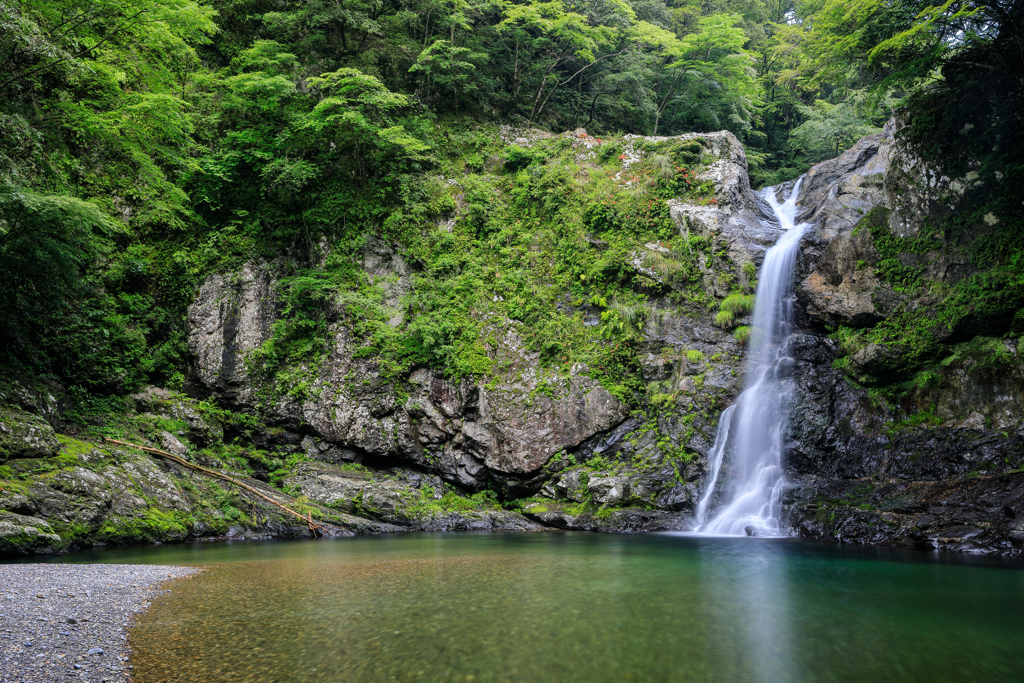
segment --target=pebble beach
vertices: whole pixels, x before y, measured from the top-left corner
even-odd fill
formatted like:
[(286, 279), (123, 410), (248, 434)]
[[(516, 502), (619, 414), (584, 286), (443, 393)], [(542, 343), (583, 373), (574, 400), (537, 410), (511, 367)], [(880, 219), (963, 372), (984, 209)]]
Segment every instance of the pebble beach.
[(189, 567), (146, 565), (0, 564), (0, 683), (29, 683), (72, 680), (119, 683), (130, 680), (131, 668), (127, 643), (128, 631), (136, 615), (146, 610), (152, 600), (165, 592), (160, 586), (164, 581), (196, 575), (201, 569)]

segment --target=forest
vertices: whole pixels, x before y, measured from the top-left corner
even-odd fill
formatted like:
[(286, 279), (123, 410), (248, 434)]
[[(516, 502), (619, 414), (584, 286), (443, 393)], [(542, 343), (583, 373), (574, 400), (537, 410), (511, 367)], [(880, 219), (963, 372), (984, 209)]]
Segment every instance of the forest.
[[(324, 301), (346, 291), (354, 324), (373, 324), (373, 305), (358, 296), (360, 276), (347, 258), (370, 233), (398, 244), (428, 273), (444, 273), (444, 249), (426, 228), (450, 201), (431, 189), (438, 176), (490, 170), (488, 130), (499, 124), (557, 132), (583, 127), (591, 136), (660, 135), (729, 130), (743, 142), (754, 185), (792, 180), (816, 162), (834, 156), (899, 112), (906, 124), (900, 134), (953, 170), (971, 169), (1010, 182), (1021, 178), (1022, 8), (1009, 0), (951, 0), (937, 6), (923, 0), (628, 0), (2, 0), (0, 15), (0, 361), (6, 374), (49, 378), (80, 402), (128, 393), (147, 384), (180, 386), (186, 378), (185, 310), (205, 275), (256, 258), (290, 255), (298, 264), (285, 284), (285, 321), (258, 361), (272, 365), (313, 353), (324, 324)], [(398, 332), (380, 325), (376, 351), (402, 369), (425, 363), (473, 374), (473, 348), (445, 311), (460, 294), (425, 278), (410, 306), (425, 314)], [(1015, 230), (984, 255), (1015, 268), (1021, 253)], [(514, 150), (503, 159), (505, 174), (531, 164), (528, 150)], [(313, 274), (302, 269), (324, 243), (332, 246), (327, 265)], [(478, 202), (479, 235), (487, 235), (486, 197)], [(1021, 215), (1012, 199), (1000, 195), (1007, 215)]]

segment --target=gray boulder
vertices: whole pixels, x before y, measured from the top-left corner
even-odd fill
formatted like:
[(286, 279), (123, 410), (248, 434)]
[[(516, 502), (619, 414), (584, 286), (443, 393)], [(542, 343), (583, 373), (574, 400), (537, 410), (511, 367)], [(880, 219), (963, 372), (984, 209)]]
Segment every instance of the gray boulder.
[(0, 406), (0, 463), (13, 458), (45, 458), (56, 454), (60, 448), (54, 429), (41, 417), (13, 408)]

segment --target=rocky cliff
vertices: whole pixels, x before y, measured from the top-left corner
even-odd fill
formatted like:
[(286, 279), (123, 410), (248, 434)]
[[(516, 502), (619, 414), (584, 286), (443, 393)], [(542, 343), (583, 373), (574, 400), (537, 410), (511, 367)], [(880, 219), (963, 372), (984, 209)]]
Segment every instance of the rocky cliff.
[[(423, 529), (570, 529), (627, 531), (686, 528), (702, 488), (719, 414), (738, 394), (757, 270), (779, 233), (763, 200), (750, 189), (742, 145), (729, 133), (601, 141), (579, 130), (559, 136), (503, 129), (500, 152), (476, 176), (437, 180), (429, 252), (371, 234), (354, 249), (324, 243), (301, 254), (255, 259), (205, 278), (188, 309), (186, 335), (191, 361), (183, 394), (152, 390), (126, 400), (117, 418), (63, 414), (58, 390), (7, 387), (0, 422), (0, 551), (43, 551), (87, 545), (234, 535), (304, 535), (308, 530), (258, 503), (128, 449), (110, 449), (94, 437), (110, 433), (227, 471), (317, 517), (336, 534)], [(802, 183), (802, 220), (810, 222), (799, 265), (800, 334), (790, 340), (796, 401), (788, 433), (786, 522), (795, 533), (815, 538), (1018, 555), (1024, 547), (1023, 367), (1014, 328), (997, 307), (949, 308), (958, 288), (987, 272), (939, 228), (971, 192), (975, 177), (948, 178), (900, 146), (893, 125), (811, 170)], [(316, 317), (295, 321), (295, 283), (317, 282), (333, 263), (356, 273), (355, 284), (323, 291)], [(470, 294), (477, 297), (457, 321), (433, 319), (422, 293), (438, 288)], [(427, 318), (445, 353), (473, 369), (425, 360), (418, 351)], [(282, 339), (303, 324), (310, 330), (299, 353), (281, 353)], [(493, 263), (466, 256), (477, 248), (509, 256)]]
[(798, 293), (807, 334), (791, 340), (797, 397), (789, 432), (788, 466), (795, 482), (786, 506), (793, 530), (808, 537), (1016, 555), (1022, 553), (1021, 503), (1024, 461), (1024, 405), (1020, 401), (1024, 369), (1012, 312), (985, 310), (983, 290), (975, 301), (953, 315), (950, 304), (970, 278), (989, 275), (946, 227), (977, 177), (948, 178), (901, 145), (892, 122), (883, 133), (866, 138), (838, 158), (815, 166), (804, 180), (802, 219), (815, 225), (805, 241)]
[[(397, 381), (383, 379), (380, 361), (359, 355), (360, 342), (343, 323), (327, 329), (327, 351), (316, 367), (307, 368), (309, 389), (300, 400), (266, 391), (244, 362), (271, 338), (275, 296), (274, 275), (281, 266), (266, 262), (248, 263), (235, 274), (208, 277), (189, 310), (189, 339), (201, 392), (210, 392), (243, 411), (261, 410), (275, 426), (303, 436), (311, 460), (411, 466), (467, 490), (494, 489), (504, 500), (525, 499), (523, 512), (540, 523), (561, 528), (636, 529), (680, 527), (699, 494), (705, 456), (713, 438), (717, 414), (737, 392), (744, 345), (714, 321), (717, 301), (751, 282), (764, 253), (779, 232), (763, 222), (766, 207), (750, 190), (742, 145), (729, 133), (661, 138), (625, 137), (621, 176), (651, 157), (662, 146), (696, 145), (701, 158), (694, 178), (706, 184), (712, 194), (695, 200), (671, 199), (666, 203), (678, 231), (704, 244), (696, 277), (676, 280), (664, 265), (672, 250), (653, 242), (628, 256), (635, 275), (633, 286), (650, 308), (633, 351), (643, 394), (631, 403), (602, 384), (586, 364), (575, 364), (555, 373), (525, 341), (522, 323), (490, 313), (479, 334), (494, 371), (475, 378), (454, 379), (446, 368), (417, 367)], [(400, 245), (388, 245), (374, 237), (358, 253), (359, 265), (374, 279), (392, 284), (393, 325), (405, 325), (399, 293), (409, 290), (416, 274), (399, 253)], [(564, 316), (581, 316), (587, 325), (596, 326), (600, 308), (566, 305)], [(584, 155), (601, 143), (579, 131), (563, 135)], [(697, 287), (712, 306), (673, 299), (673, 291)], [(301, 490), (317, 500), (325, 496), (311, 473), (300, 481)], [(511, 134), (511, 141), (528, 147), (539, 138), (530, 132)], [(452, 224), (460, 218), (458, 209), (447, 220)], [(606, 245), (590, 237), (596, 249)]]

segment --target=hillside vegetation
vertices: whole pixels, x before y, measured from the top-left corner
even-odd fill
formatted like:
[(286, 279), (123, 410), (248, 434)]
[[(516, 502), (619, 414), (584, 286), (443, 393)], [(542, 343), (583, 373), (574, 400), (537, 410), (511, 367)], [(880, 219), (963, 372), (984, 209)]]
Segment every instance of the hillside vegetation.
[[(985, 2), (930, 8), (916, 2), (592, 2), (294, 2), (159, 0), (25, 0), (0, 4), (0, 48), (4, 73), (0, 106), (0, 316), (0, 359), (9, 372), (52, 377), (77, 396), (123, 394), (148, 383), (180, 384), (185, 373), (184, 309), (204, 275), (255, 257), (292, 254), (301, 272), (324, 242), (331, 245), (331, 264), (315, 277), (297, 272), (288, 287), (289, 323), (265, 357), (268, 364), (309, 351), (310, 331), (320, 324), (316, 303), (330, 292), (351, 291), (351, 314), (374, 328), (374, 310), (344, 258), (370, 233), (402, 245), (429, 276), (409, 305), (428, 314), (398, 335), (372, 330), (394, 362), (443, 364), (460, 373), (480, 370), (462, 318), (471, 311), (482, 281), (500, 276), (509, 315), (538, 324), (535, 347), (564, 360), (573, 335), (543, 330), (543, 309), (561, 295), (600, 297), (623, 331), (636, 322), (626, 293), (590, 288), (578, 276), (622, 280), (612, 264), (573, 262), (562, 225), (594, 226), (620, 254), (630, 240), (676, 240), (659, 204), (644, 205), (643, 192), (630, 192), (612, 206), (593, 203), (615, 175), (595, 179), (586, 194), (564, 205), (557, 200), (574, 171), (561, 164), (539, 170), (532, 150), (494, 159), (495, 126), (503, 121), (558, 131), (580, 127), (599, 137), (729, 129), (745, 142), (755, 179), (786, 179), (875, 128), (900, 101), (912, 106), (915, 141), (934, 157), (1017, 178), (1021, 165), (1006, 162), (1005, 149), (1019, 149), (1020, 9), (1011, 3)], [(435, 221), (453, 202), (437, 178), (455, 176), (468, 186), (469, 213), (455, 231), (442, 230)], [(666, 196), (686, 186), (676, 177), (679, 160), (666, 157), (643, 175), (662, 183), (649, 196)], [(979, 257), (1011, 262), (1019, 245), (1010, 237), (976, 250)], [(619, 160), (611, 145), (601, 151), (602, 166), (612, 170)], [(486, 196), (506, 176), (505, 198), (495, 203)], [(535, 252), (527, 262), (514, 255), (516, 249)]]

